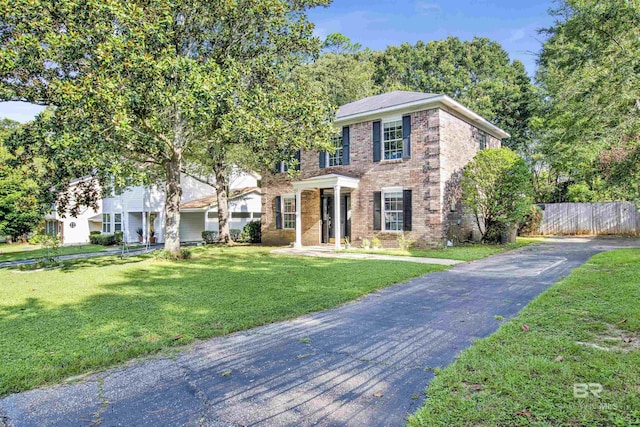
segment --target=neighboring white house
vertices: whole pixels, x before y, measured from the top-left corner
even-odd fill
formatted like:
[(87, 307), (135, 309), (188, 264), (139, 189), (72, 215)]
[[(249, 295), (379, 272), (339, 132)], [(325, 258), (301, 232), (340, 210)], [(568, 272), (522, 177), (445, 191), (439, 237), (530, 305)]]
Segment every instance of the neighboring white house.
[[(99, 231), (105, 234), (112, 234), (118, 231), (122, 231), (124, 240), (131, 243), (139, 241), (138, 229), (142, 230), (144, 242), (153, 234), (157, 243), (164, 243), (165, 205), (165, 190), (163, 185), (131, 187), (121, 194), (102, 199), (98, 204), (99, 210), (88, 208), (75, 217), (68, 215), (63, 218), (54, 211), (46, 216), (46, 233), (61, 234), (64, 244), (88, 243), (90, 231)], [(217, 230), (217, 208), (214, 188), (193, 178), (183, 174), (181, 178), (182, 189), (180, 238), (185, 242), (202, 240), (201, 233), (206, 230)], [(259, 220), (261, 208), (260, 192), (258, 186), (259, 175), (237, 172), (230, 178), (230, 190), (229, 207), (231, 228), (241, 228), (254, 218)]]

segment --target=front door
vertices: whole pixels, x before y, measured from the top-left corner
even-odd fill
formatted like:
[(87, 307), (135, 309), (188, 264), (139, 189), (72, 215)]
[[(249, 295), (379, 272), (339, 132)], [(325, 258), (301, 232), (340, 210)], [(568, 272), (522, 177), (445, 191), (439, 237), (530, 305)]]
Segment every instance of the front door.
[[(330, 243), (334, 241), (335, 234), (334, 229), (335, 224), (333, 220), (334, 216), (334, 198), (332, 190), (327, 190), (327, 194), (324, 194), (324, 189), (321, 193), (321, 243)], [(349, 216), (350, 214), (350, 194), (342, 194), (340, 198), (341, 203), (340, 224), (340, 237), (344, 238), (345, 236), (350, 237), (350, 229), (351, 221)]]

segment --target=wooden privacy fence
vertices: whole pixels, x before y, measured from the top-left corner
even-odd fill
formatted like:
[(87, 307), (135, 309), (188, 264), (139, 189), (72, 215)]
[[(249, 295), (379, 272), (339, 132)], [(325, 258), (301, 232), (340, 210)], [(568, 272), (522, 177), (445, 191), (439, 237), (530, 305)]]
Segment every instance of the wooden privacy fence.
[(633, 202), (605, 202), (603, 203), (556, 203), (539, 205), (543, 210), (542, 220), (538, 230), (540, 235), (640, 235), (640, 211)]

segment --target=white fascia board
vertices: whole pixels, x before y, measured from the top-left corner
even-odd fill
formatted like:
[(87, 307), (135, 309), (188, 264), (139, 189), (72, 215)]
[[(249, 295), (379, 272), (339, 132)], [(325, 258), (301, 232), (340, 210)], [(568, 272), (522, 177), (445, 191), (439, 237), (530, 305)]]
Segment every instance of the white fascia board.
[(446, 95), (440, 95), (432, 98), (410, 102), (380, 109), (364, 112), (342, 117), (334, 121), (335, 126), (341, 126), (358, 123), (391, 115), (392, 114), (400, 114), (433, 108), (437, 108), (443, 105), (452, 109), (471, 121), (475, 125), (485, 131), (500, 139), (509, 138), (510, 134), (499, 128), (468, 108)]

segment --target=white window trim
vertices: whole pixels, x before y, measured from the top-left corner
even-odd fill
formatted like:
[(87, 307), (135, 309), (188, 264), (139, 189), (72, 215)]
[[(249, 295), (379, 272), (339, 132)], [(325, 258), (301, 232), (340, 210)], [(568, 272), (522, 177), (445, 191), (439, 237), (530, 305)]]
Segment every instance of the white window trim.
[(385, 140), (385, 125), (391, 123), (400, 122), (401, 133), (403, 130), (403, 121), (402, 116), (395, 118), (387, 118), (381, 122), (381, 161), (392, 161), (401, 160), (403, 156), (404, 146), (403, 148), (404, 141), (402, 136), (398, 139), (392, 140), (400, 143), (400, 156), (392, 159), (386, 159), (386, 144), (387, 140)]
[(404, 226), (404, 217), (402, 226), (400, 230), (390, 230), (386, 228), (386, 221), (385, 198), (385, 194), (390, 193), (402, 193), (403, 205), (404, 207), (404, 198), (403, 187), (389, 187), (381, 189), (381, 230), (385, 232), (394, 233), (402, 233)]
[[(294, 193), (290, 193), (286, 194), (281, 194), (281, 204), (282, 204), (281, 208), (282, 216), (282, 230), (295, 230), (296, 209), (295, 205), (296, 197)], [(289, 212), (285, 212), (285, 199), (292, 199), (293, 201), (294, 210), (293, 213)], [(290, 215), (293, 214), (293, 221), (294, 227), (286, 227), (286, 215)]]

